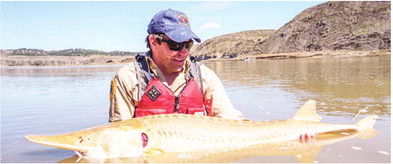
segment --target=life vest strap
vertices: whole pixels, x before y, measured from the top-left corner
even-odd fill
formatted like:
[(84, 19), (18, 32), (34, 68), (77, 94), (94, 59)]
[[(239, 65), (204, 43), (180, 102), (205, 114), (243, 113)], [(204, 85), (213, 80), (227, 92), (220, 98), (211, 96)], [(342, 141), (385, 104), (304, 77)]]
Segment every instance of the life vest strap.
[(202, 94), (203, 92), (204, 94), (203, 90), (202, 75), (200, 70), (200, 66), (196, 61), (195, 57), (191, 56), (190, 55), (191, 63), (190, 70), (190, 74), (195, 80), (198, 84)]

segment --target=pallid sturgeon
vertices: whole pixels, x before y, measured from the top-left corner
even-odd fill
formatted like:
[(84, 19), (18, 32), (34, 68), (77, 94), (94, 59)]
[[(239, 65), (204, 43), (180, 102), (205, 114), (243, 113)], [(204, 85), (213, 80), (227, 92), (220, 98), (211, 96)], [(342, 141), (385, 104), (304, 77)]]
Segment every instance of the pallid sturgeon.
[[(307, 134), (312, 134), (316, 135), (346, 130), (353, 130), (358, 132), (360, 137), (366, 138), (370, 135), (375, 135), (376, 131), (373, 128), (378, 116), (372, 115), (364, 118), (355, 124), (329, 124), (320, 122), (321, 118), (316, 112), (316, 103), (312, 99), (305, 103), (292, 118), (287, 120), (273, 121), (262, 121), (234, 120), (203, 116), (179, 114), (170, 114), (146, 116), (109, 124), (94, 127), (66, 134), (49, 136), (28, 135), (24, 137), (29, 141), (48, 146), (65, 149), (72, 150), (85, 158), (107, 158), (136, 157), (146, 155), (179, 152), (206, 151), (219, 151), (227, 148), (234, 149), (239, 149), (255, 145), (267, 143), (275, 143), (296, 140), (298, 140), (300, 135)], [(148, 137), (147, 145), (143, 148), (142, 134)]]
[[(103, 159), (81, 158), (77, 155), (58, 161), (57, 163), (227, 163), (240, 162), (245, 159), (252, 157), (263, 157), (258, 160), (259, 162), (268, 161), (273, 158), (275, 162), (279, 162), (276, 157), (280, 156), (279, 160), (287, 162), (294, 160), (290, 158), (296, 159), (302, 163), (323, 163), (323, 161), (317, 161), (317, 156), (324, 146), (335, 144), (335, 143), (359, 137), (359, 133), (353, 130), (348, 130), (346, 131), (340, 131), (321, 135), (317, 135), (314, 139), (306, 141), (306, 143), (295, 140), (276, 143), (264, 143), (250, 146), (238, 149), (239, 148), (227, 148), (216, 151), (204, 151), (182, 152), (164, 153), (157, 155), (151, 155), (136, 157), (110, 158)], [(369, 135), (370, 138), (375, 136)]]

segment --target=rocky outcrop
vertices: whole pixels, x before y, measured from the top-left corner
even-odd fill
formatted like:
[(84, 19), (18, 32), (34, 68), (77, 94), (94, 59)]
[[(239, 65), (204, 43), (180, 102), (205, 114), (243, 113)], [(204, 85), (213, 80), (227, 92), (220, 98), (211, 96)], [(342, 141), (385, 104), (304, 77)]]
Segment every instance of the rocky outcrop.
[(270, 37), (262, 42), (260, 42), (254, 47), (255, 53), (271, 53), (286, 52), (309, 51), (332, 50), (373, 50), (390, 49), (390, 2), (362, 1), (343, 1), (341, 2), (335, 1), (321, 4), (310, 8), (300, 13), (292, 20), (278, 30)]
[(271, 30), (267, 31), (259, 30), (234, 33), (221, 36), (207, 40), (199, 45), (191, 51), (192, 55), (196, 56), (200, 59), (221, 58), (267, 54), (294, 52), (330, 51), (339, 50), (369, 51), (380, 50), (390, 50), (391, 25), (390, 20), (390, 1), (379, 2), (375, 1), (333, 1), (314, 6), (300, 13), (289, 22), (279, 29), (275, 31)]

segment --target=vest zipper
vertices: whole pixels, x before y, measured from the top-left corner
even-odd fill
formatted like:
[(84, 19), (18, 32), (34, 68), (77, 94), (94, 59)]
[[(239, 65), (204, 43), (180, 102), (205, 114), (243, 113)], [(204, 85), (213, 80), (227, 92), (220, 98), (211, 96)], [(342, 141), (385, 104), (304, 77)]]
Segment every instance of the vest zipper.
[(179, 108), (179, 104), (180, 96), (175, 96), (175, 102), (174, 106), (175, 104), (175, 109), (174, 113), (178, 113)]

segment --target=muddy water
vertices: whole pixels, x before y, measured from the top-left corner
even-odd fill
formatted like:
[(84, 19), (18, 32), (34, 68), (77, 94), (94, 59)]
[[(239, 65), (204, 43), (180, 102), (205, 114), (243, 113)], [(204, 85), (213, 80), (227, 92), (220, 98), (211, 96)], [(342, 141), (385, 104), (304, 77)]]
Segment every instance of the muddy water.
[[(377, 162), (390, 163), (391, 138), (391, 105), (390, 57), (377, 57), (348, 58), (326, 59), (300, 59), (272, 60), (266, 61), (260, 60), (240, 62), (225, 62), (205, 63), (220, 76), (233, 105), (247, 117), (253, 120), (277, 120), (290, 118), (303, 103), (310, 99), (316, 100), (318, 113), (323, 117), (322, 121), (330, 123), (354, 123), (366, 115), (375, 114), (379, 116), (375, 128), (380, 133), (371, 139), (361, 139), (353, 135), (345, 136), (338, 139), (326, 139), (303, 145), (297, 142), (289, 143), (282, 143), (288, 148), (284, 150), (276, 145), (261, 145), (243, 150), (204, 155), (200, 153), (196, 154), (185, 154), (183, 160), (173, 160), (173, 156), (169, 155), (154, 159), (117, 159), (112, 162), (240, 162), (244, 163), (253, 162), (300, 162), (304, 160), (322, 162), (349, 162), (353, 163), (364, 162)], [(1, 162), (11, 163), (16, 162), (37, 162), (42, 163), (65, 162), (75, 162), (77, 159), (72, 151), (52, 148), (30, 143), (24, 140), (24, 134), (55, 134), (68, 132), (106, 123), (108, 116), (108, 101), (110, 80), (114, 73), (120, 66), (77, 66), (75, 67), (10, 68), (2, 68), (1, 77)], [(361, 109), (367, 108), (368, 112), (359, 114), (359, 118), (352, 120), (353, 116)]]

